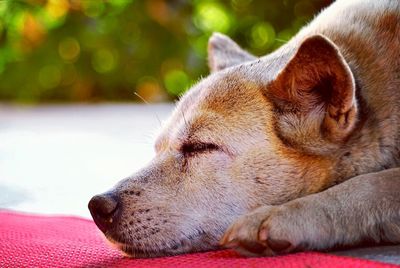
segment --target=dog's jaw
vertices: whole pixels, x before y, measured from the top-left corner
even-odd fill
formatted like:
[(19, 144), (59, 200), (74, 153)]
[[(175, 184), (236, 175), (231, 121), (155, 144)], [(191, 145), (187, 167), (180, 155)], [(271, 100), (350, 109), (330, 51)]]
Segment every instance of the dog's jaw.
[(202, 231), (197, 231), (192, 234), (186, 235), (182, 238), (176, 241), (162, 242), (156, 242), (152, 243), (150, 240), (149, 245), (143, 245), (139, 243), (135, 243), (134, 241), (126, 241), (122, 242), (117, 239), (115, 239), (109, 235), (105, 235), (107, 240), (111, 246), (121, 251), (124, 256), (135, 258), (153, 258), (160, 257), (173, 256), (186, 253), (197, 252), (212, 250), (218, 249), (218, 241), (213, 238)]

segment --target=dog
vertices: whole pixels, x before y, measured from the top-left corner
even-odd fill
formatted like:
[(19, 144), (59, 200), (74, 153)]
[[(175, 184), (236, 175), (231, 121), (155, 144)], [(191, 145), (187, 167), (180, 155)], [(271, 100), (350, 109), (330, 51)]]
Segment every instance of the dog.
[(108, 240), (127, 255), (140, 258), (172, 255), (225, 248), (232, 248), (247, 256), (269, 256), (307, 250), (323, 250), (365, 244), (400, 243), (400, 2), (396, 0), (338, 0), (323, 11), (288, 42), (271, 54), (258, 58), (245, 51), (225, 35), (215, 33), (210, 37), (208, 47), (211, 74), (196, 84), (181, 98), (169, 120), (165, 123), (155, 142), (155, 157), (148, 165), (133, 175), (121, 181), (108, 192), (93, 197), (89, 203), (89, 208), (95, 222)]

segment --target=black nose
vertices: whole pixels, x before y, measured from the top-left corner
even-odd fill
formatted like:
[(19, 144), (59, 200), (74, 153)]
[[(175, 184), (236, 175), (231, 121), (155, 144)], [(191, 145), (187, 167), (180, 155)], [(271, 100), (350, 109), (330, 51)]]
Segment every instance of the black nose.
[(91, 198), (88, 205), (91, 214), (95, 222), (99, 229), (103, 232), (107, 231), (112, 225), (115, 220), (115, 217), (117, 213), (119, 205), (118, 199), (115, 195), (108, 193), (105, 194), (97, 195)]

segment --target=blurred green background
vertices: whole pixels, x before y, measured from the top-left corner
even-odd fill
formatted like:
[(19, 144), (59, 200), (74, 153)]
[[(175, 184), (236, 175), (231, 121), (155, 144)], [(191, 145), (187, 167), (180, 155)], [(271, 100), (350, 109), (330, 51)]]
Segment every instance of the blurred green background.
[(257, 55), (263, 55), (282, 45), (331, 0), (261, 0), (201, 1), (175, 0), (171, 1), (159, 0), (114, 0), (110, 1), (90, 0), (0, 0), (0, 101), (36, 103), (47, 102), (142, 101), (135, 92), (149, 102), (172, 100), (180, 95), (193, 83), (208, 73), (206, 62), (208, 37), (215, 31), (227, 34), (249, 51)]

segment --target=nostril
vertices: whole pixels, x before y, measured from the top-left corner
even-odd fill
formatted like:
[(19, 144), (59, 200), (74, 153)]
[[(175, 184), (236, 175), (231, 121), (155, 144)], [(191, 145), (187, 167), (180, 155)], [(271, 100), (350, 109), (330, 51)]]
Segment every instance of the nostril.
[(89, 202), (88, 206), (91, 214), (97, 226), (104, 232), (109, 228), (113, 221), (113, 217), (118, 208), (119, 204), (118, 199), (115, 195), (108, 193), (94, 196)]

